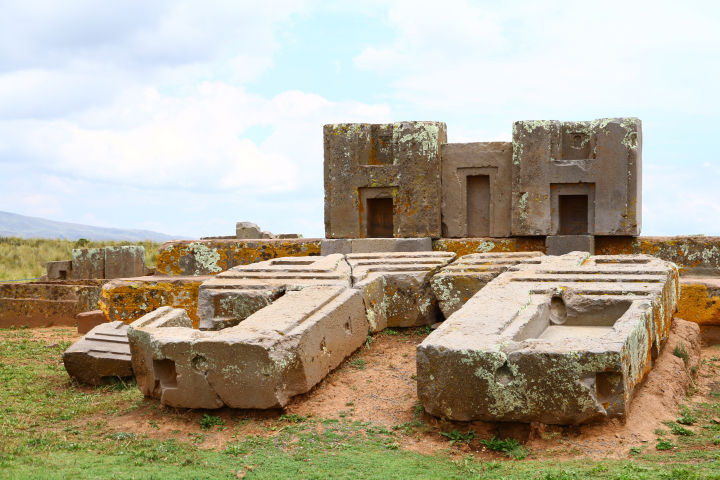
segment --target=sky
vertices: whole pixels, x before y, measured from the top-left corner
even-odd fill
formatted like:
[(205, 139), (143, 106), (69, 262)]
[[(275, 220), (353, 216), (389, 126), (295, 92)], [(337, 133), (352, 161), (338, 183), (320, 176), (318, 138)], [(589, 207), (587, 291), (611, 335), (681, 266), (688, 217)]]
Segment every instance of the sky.
[(322, 125), (331, 123), (424, 120), (446, 122), (449, 142), (510, 141), (513, 121), (545, 119), (572, 121), (630, 115), (643, 121), (643, 235), (720, 234), (720, 150), (709, 143), (717, 135), (720, 92), (720, 1), (478, 1), (259, 1), (64, 1), (0, 1), (0, 211), (105, 227), (145, 229), (186, 237), (233, 235), (236, 221), (252, 221), (275, 233), (300, 233), (307, 237), (324, 237)]

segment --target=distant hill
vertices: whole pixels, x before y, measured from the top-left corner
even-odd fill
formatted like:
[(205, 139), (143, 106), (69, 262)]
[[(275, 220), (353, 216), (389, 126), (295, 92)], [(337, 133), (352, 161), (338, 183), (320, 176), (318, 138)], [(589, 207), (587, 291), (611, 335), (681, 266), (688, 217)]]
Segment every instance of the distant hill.
[(81, 238), (100, 241), (104, 240), (133, 241), (151, 240), (157, 242), (172, 240), (188, 239), (187, 237), (173, 236), (147, 230), (138, 230), (107, 228), (55, 221), (0, 211), (0, 236), (6, 237), (13, 236), (24, 238), (57, 238), (75, 241)]

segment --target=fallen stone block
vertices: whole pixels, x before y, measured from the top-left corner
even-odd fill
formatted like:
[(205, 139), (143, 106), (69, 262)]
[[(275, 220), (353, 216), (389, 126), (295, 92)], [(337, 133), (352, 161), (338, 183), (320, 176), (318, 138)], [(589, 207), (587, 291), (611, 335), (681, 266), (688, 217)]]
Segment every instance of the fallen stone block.
[(597, 256), (576, 253), (557, 257), (540, 257), (540, 263), (515, 265), (489, 283), (417, 347), (418, 399), (429, 414), (459, 421), (510, 421), (573, 424), (626, 416), (634, 391), (652, 367), (652, 362), (667, 337), (679, 294), (679, 280), (677, 266), (648, 256)]
[(515, 253), (480, 253), (463, 256), (434, 275), (431, 280), (431, 286), (443, 315), (447, 318), (460, 308), (482, 288), (511, 266), (523, 263), (539, 262), (538, 257), (542, 256), (542, 252), (519, 252)]
[(74, 249), (72, 252), (72, 267), (74, 279), (105, 279), (105, 249), (101, 248), (92, 248), (90, 249)]
[(591, 254), (595, 254), (595, 237), (592, 235), (552, 235), (546, 237), (546, 254), (555, 256), (564, 255), (575, 251), (586, 252)]
[(213, 277), (207, 276), (176, 277), (162, 276), (153, 276), (130, 279), (116, 279), (109, 282), (103, 287), (98, 303), (105, 316), (111, 321), (122, 321), (128, 324), (161, 307), (166, 306), (185, 309), (197, 329), (199, 322), (199, 318), (197, 314), (199, 286), (206, 280)]
[(121, 322), (113, 322), (96, 326), (85, 336), (66, 350), (63, 354), (63, 362), (70, 377), (80, 382), (95, 385), (107, 384), (119, 379), (133, 375), (130, 348), (127, 335), (128, 326)]
[(55, 261), (53, 262), (47, 262), (46, 266), (47, 276), (46, 280), (67, 280), (73, 278), (72, 265), (72, 261)]
[(251, 222), (237, 222), (236, 227), (236, 239), (258, 239), (263, 238), (263, 231), (255, 224)]
[(140, 277), (145, 275), (145, 249), (141, 246), (110, 246), (105, 248), (105, 257), (104, 278), (108, 279)]
[(281, 408), (293, 396), (308, 391), (366, 340), (368, 328), (363, 305), (362, 295), (359, 291), (340, 286), (307, 286), (301, 290), (289, 291), (270, 305), (254, 313), (237, 325), (218, 331), (200, 331), (190, 328), (191, 322), (184, 311), (163, 307), (134, 322), (129, 331), (133, 365), (140, 390), (147, 396), (158, 398), (163, 405), (188, 408), (219, 408), (225, 405), (234, 408)]
[(77, 329), (79, 334), (87, 334), (94, 328), (97, 326), (108, 322), (108, 320), (105, 316), (102, 310), (92, 310), (94, 311), (84, 312), (77, 314)]
[(371, 332), (378, 332), (388, 327), (407, 327), (435, 324), (438, 310), (437, 302), (429, 281), (435, 273), (455, 259), (455, 255), (451, 253), (431, 252), (399, 253), (382, 253), (350, 254), (345, 257), (352, 268), (353, 288), (361, 290), (363, 294), (367, 316)]
[(323, 257), (293, 257), (281, 258), (255, 264), (235, 267), (208, 280), (200, 286), (198, 312), (200, 319), (200, 329), (215, 330), (238, 324), (257, 311), (269, 305), (290, 290), (298, 290), (311, 286), (323, 286), (328, 285), (350, 287), (350, 267), (342, 255), (336, 254)]

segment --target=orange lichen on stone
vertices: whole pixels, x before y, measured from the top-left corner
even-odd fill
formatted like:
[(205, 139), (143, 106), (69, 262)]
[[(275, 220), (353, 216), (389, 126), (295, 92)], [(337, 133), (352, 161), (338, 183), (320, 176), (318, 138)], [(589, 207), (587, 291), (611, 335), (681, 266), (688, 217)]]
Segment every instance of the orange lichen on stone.
[(720, 276), (720, 237), (691, 236), (687, 237), (625, 237), (595, 236), (596, 255), (641, 254), (647, 254), (677, 264), (680, 268), (681, 275), (714, 276)]
[(433, 251), (443, 251), (456, 253), (458, 257), (475, 253), (502, 252), (530, 252), (532, 251), (545, 252), (545, 241), (544, 237), (491, 238), (478, 237), (476, 238), (445, 238), (433, 240)]
[(245, 265), (280, 257), (297, 256), (311, 256), (320, 255), (320, 239), (264, 239), (262, 240), (214, 240), (180, 241), (167, 242), (160, 247), (157, 256), (157, 272), (166, 275), (179, 276), (214, 275), (239, 265)]
[[(678, 312), (676, 316), (685, 320), (694, 322), (702, 326), (720, 326), (720, 279), (684, 279), (682, 285), (680, 298), (678, 304)], [(718, 285), (714, 289), (712, 283), (716, 283)]]
[(155, 277), (144, 277), (128, 280), (114, 280), (105, 285), (101, 293), (99, 304), (105, 315), (111, 321), (122, 321), (129, 324), (146, 314), (164, 306), (184, 309), (192, 321), (194, 329), (199, 327), (199, 320), (197, 313), (199, 286), (211, 276), (171, 277), (157, 276)]

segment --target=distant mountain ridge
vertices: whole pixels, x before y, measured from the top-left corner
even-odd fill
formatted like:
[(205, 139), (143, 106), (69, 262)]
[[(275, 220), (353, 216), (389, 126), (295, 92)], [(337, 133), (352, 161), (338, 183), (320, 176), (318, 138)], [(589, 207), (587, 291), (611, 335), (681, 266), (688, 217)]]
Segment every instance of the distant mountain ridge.
[(71, 223), (61, 222), (0, 211), (0, 236), (5, 237), (12, 236), (24, 238), (54, 238), (65, 239), (74, 241), (82, 238), (99, 241), (107, 240), (126, 241), (137, 241), (150, 240), (158, 242), (187, 239), (187, 237), (173, 236), (147, 230), (122, 229), (98, 227)]

